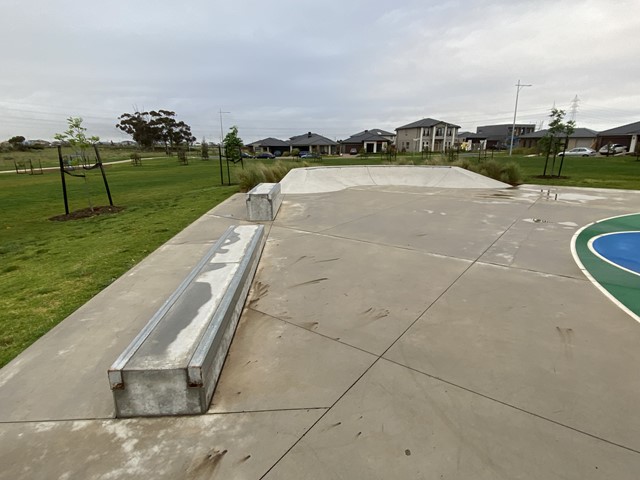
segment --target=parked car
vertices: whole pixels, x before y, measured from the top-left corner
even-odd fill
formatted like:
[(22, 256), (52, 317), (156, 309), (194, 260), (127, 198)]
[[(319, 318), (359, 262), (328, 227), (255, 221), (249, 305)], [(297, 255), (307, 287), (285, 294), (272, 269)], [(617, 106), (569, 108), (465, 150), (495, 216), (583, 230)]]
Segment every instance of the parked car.
[(563, 154), (567, 156), (579, 156), (584, 157), (595, 156), (597, 152), (591, 148), (583, 147), (578, 147), (572, 149), (565, 152), (559, 152), (557, 156), (562, 156)]
[(247, 152), (244, 152), (244, 150), (241, 154), (242, 158), (255, 158), (255, 156)]
[(269, 152), (261, 152), (254, 158), (265, 159), (274, 159), (275, 157), (275, 155)]
[(607, 144), (600, 148), (599, 153), (605, 155), (613, 155), (622, 153), (626, 153), (627, 149), (627, 147), (623, 145), (619, 144)]
[(350, 155), (356, 155), (358, 154), (358, 150), (355, 148), (351, 148), (349, 152)]
[(322, 157), (317, 153), (309, 152), (308, 152), (301, 152), (300, 154), (300, 158), (309, 159), (318, 159)]

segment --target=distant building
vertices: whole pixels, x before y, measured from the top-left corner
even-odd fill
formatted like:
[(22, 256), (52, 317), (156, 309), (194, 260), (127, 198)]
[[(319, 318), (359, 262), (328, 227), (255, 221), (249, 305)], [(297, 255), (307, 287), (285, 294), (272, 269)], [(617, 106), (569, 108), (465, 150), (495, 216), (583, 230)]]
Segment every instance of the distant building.
[(483, 150), (486, 149), (486, 137), (485, 135), (469, 132), (460, 132), (458, 135), (458, 141), (462, 150), (471, 151)]
[[(569, 137), (568, 146), (565, 148), (570, 149), (578, 147), (583, 147), (594, 148), (595, 146), (598, 133), (596, 131), (586, 128), (576, 128), (574, 132)], [(519, 147), (530, 148), (536, 148), (539, 141), (548, 134), (548, 129), (539, 130), (539, 131), (520, 136), (519, 143)]]
[(640, 148), (640, 142), (638, 141), (640, 136), (640, 122), (636, 122), (629, 124), (603, 131), (598, 134), (596, 146), (598, 149), (608, 144), (620, 144), (626, 146), (628, 152), (634, 152)]
[(430, 118), (425, 118), (397, 128), (396, 129), (396, 146), (399, 151), (414, 152), (429, 151), (443, 151), (447, 148), (454, 146), (460, 126), (443, 121)]
[(323, 155), (332, 155), (337, 153), (337, 148), (338, 144), (328, 138), (312, 132), (309, 132), (305, 134), (291, 137), (288, 143), (291, 149), (297, 148), (300, 151), (306, 151)]
[(378, 129), (372, 129), (359, 132), (340, 142), (340, 153), (351, 153), (354, 150), (359, 153), (362, 149), (368, 153), (376, 153), (386, 151), (389, 145), (393, 143), (395, 136), (393, 133)]
[[(476, 133), (484, 137), (486, 141), (485, 144), (485, 148), (492, 149), (508, 149), (511, 144), (511, 140), (513, 124), (500, 124), (494, 125), (477, 126)], [(524, 135), (535, 132), (536, 124), (515, 124), (515, 130), (513, 143), (514, 147), (518, 145), (519, 138)]]
[(287, 152), (290, 150), (290, 146), (289, 142), (271, 137), (269, 137), (264, 139), (253, 142), (247, 145), (247, 146), (251, 151), (256, 153), (263, 152), (267, 152), (275, 154), (277, 152)]

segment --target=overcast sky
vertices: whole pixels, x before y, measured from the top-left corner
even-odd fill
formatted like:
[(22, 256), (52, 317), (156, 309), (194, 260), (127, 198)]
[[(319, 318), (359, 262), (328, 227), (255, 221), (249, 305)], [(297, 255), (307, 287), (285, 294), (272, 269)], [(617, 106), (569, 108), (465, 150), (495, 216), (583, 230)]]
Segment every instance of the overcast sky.
[(517, 81), (533, 85), (520, 90), (517, 123), (544, 122), (552, 105), (569, 110), (572, 99), (578, 95), (577, 126), (601, 130), (640, 120), (640, 0), (480, 0), (476, 1), (452, 0), (326, 0), (313, 2), (277, 0), (111, 0), (107, 2), (60, 0), (0, 0), (0, 141), (15, 135), (49, 139), (66, 128), (66, 116), (82, 116), (90, 134), (113, 140), (130, 138), (114, 127), (120, 114), (138, 109), (171, 109), (191, 127), (198, 140), (220, 141), (220, 109), (225, 132), (234, 123), (246, 143), (266, 137), (284, 138), (311, 131), (339, 140), (364, 129), (379, 128), (390, 130), (427, 116), (461, 125), (463, 130), (475, 131), (478, 125), (512, 123)]

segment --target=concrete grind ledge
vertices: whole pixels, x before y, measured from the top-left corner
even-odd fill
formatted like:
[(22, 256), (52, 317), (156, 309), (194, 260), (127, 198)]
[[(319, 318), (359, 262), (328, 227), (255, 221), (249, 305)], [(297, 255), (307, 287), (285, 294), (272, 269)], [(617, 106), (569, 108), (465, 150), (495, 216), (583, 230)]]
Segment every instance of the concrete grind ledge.
[(279, 183), (260, 183), (246, 194), (247, 213), (250, 221), (272, 221), (275, 219), (282, 202), (281, 187)]
[(263, 248), (265, 240), (264, 226), (260, 225), (230, 226), (108, 370), (108, 376), (115, 403), (117, 417), (200, 414), (207, 411)]

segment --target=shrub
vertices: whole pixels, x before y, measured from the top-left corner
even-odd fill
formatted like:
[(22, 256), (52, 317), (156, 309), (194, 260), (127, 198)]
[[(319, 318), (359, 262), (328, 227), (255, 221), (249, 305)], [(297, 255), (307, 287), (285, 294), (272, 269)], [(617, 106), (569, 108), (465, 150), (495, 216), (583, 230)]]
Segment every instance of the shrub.
[(512, 185), (516, 185), (522, 183), (522, 172), (520, 166), (514, 162), (510, 162), (503, 166), (500, 180), (504, 182)]
[[(290, 170), (299, 166), (298, 164), (278, 161), (268, 166), (262, 163), (255, 164), (243, 170), (238, 173), (239, 184), (241, 191), (246, 192), (252, 189), (260, 183), (275, 183), (279, 182), (287, 175)], [(302, 166), (306, 167), (310, 165), (303, 161)]]
[(498, 180), (500, 180), (502, 173), (502, 165), (498, 162), (494, 160), (489, 160), (480, 164), (479, 169), (479, 173), (488, 177)]
[(264, 179), (262, 171), (255, 167), (251, 167), (242, 170), (238, 172), (239, 185), (242, 192), (247, 192), (259, 184), (264, 182)]
[(513, 149), (512, 152), (515, 155), (527, 155), (536, 154), (536, 148), (529, 148), (519, 147)]
[(467, 158), (462, 158), (453, 163), (453, 166), (456, 166), (464, 169), (471, 170), (471, 163), (469, 159)]
[(413, 159), (405, 157), (399, 157), (401, 158), (397, 158), (395, 162), (391, 162), (394, 164), (399, 165), (414, 165), (414, 163)]

